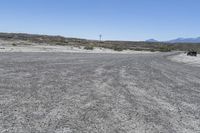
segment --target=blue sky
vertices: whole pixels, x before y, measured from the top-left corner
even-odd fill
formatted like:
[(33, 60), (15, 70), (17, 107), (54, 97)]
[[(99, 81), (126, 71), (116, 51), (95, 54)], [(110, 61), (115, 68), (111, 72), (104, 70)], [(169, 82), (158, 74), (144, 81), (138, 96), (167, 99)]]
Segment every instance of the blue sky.
[(144, 40), (152, 38), (160, 40), (167, 40), (179, 37), (196, 37), (200, 36), (200, 0), (0, 0), (0, 32), (17, 32), (41, 34), (60, 35), (68, 37), (76, 37), (92, 39), (98, 39), (98, 35), (102, 34), (104, 40)]

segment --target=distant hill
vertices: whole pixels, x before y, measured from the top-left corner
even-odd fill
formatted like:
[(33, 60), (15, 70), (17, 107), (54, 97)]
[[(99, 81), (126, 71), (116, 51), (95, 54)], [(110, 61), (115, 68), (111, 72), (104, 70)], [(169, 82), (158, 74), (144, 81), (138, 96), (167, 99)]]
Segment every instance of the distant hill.
[(172, 40), (171, 40), (167, 42), (174, 43), (200, 43), (200, 37), (196, 37), (198, 38), (179, 38)]
[(200, 43), (200, 37), (196, 37), (198, 38), (179, 38), (167, 41), (160, 41), (153, 39), (149, 39), (144, 42), (152, 42), (150, 43), (154, 42), (158, 42), (169, 43)]
[(146, 40), (146, 42), (159, 42), (157, 40), (153, 39), (150, 39)]

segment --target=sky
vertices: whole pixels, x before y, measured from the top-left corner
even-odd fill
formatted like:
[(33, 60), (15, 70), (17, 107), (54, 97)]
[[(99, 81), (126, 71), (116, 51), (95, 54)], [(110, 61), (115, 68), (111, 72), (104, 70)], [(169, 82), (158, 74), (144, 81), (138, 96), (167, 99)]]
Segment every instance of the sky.
[(182, 37), (200, 37), (200, 0), (0, 0), (0, 32), (28, 33), (39, 34), (60, 35), (68, 37), (72, 37), (92, 39), (98, 39), (100, 34), (102, 34), (104, 40), (121, 40), (140, 41), (152, 38), (162, 41)]

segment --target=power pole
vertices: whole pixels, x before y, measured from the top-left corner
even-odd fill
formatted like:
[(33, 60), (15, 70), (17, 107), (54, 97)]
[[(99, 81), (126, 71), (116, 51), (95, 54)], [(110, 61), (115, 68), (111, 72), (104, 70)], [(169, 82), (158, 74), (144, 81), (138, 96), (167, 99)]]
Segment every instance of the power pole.
[(102, 35), (100, 33), (99, 37), (100, 43), (102, 40)]

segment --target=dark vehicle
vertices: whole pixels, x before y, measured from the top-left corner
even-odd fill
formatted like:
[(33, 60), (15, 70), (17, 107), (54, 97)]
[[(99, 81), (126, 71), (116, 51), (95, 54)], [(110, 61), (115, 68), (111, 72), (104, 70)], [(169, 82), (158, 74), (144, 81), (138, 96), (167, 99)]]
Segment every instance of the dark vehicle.
[(189, 51), (188, 53), (187, 51), (187, 56), (197, 56), (197, 52), (195, 51)]

